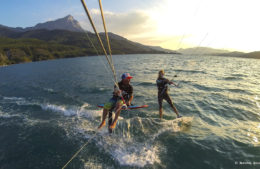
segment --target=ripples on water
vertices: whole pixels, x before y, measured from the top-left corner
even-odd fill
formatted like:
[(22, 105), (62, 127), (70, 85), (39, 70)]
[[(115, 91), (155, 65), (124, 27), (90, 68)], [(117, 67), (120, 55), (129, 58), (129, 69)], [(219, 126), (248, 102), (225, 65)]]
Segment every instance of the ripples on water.
[[(252, 59), (216, 57), (212, 56), (203, 57), (170, 55), (127, 55), (113, 57), (118, 75), (129, 71), (134, 77), (132, 81), (134, 88), (134, 104), (149, 104), (148, 108), (122, 112), (116, 129), (112, 135), (108, 135), (106, 127), (99, 132), (82, 152), (71, 163), (68, 168), (169, 168), (238, 168), (236, 162), (258, 162), (260, 155), (259, 141), (260, 137), (260, 90), (259, 86), (260, 70), (260, 61)], [(102, 111), (95, 106), (99, 103), (104, 103), (110, 98), (113, 85), (111, 76), (97, 57), (78, 58), (39, 62), (9, 66), (0, 68), (0, 143), (0, 166), (6, 169), (11, 168), (61, 168), (82, 145), (96, 134), (96, 129), (100, 121)], [(158, 120), (157, 90), (155, 82), (158, 70), (165, 69), (166, 77), (175, 81), (179, 87), (171, 86), (169, 92), (175, 103), (177, 108), (185, 118), (178, 119), (165, 102), (164, 106), (164, 120)], [(247, 164), (244, 168), (258, 167)]]

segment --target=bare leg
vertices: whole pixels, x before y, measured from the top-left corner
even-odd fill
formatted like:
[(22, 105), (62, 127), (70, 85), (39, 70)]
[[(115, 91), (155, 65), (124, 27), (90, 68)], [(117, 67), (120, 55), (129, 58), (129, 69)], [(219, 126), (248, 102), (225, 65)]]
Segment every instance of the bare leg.
[(170, 97), (169, 96), (168, 94), (165, 99), (166, 99), (166, 100), (170, 105), (174, 112), (176, 113), (177, 117), (180, 117), (179, 113), (175, 106), (174, 106), (172, 101)]
[(176, 113), (177, 117), (179, 117), (180, 116), (178, 111), (174, 105), (171, 106), (174, 112)]
[(159, 115), (160, 119), (162, 119), (163, 113), (162, 108), (159, 108)]
[(115, 117), (112, 124), (110, 125), (110, 129), (114, 129), (116, 125), (117, 121), (121, 111), (122, 105), (119, 101), (116, 106), (115, 115)]
[(162, 105), (163, 97), (162, 97), (158, 95), (158, 99), (159, 109), (159, 115), (160, 119), (162, 119), (163, 113)]
[(112, 133), (112, 129), (110, 129), (110, 125), (111, 125), (113, 120), (113, 116), (112, 111), (114, 110), (110, 109), (108, 113), (108, 132), (111, 133)]
[(106, 117), (108, 113), (108, 110), (107, 109), (103, 109), (102, 121), (98, 128), (99, 129), (101, 129), (104, 125), (105, 127), (106, 121)]

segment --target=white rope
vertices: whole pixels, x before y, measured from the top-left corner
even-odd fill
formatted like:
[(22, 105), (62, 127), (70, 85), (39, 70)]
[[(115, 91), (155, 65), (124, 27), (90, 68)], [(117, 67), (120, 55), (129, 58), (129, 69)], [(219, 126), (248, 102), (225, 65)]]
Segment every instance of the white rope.
[(103, 11), (101, 0), (99, 0), (99, 5), (101, 13), (103, 24), (103, 25), (105, 32), (107, 43), (109, 51), (110, 56), (110, 60), (113, 66), (114, 66), (113, 62), (112, 55), (111, 47), (108, 34), (107, 32), (105, 20), (104, 16)]
[(98, 32), (97, 31), (92, 19), (87, 7), (85, 1), (83, 0), (81, 0), (83, 6), (90, 22), (93, 29), (95, 33), (102, 48), (108, 62), (114, 76), (115, 82), (116, 80), (116, 75), (114, 67), (111, 62), (107, 55), (107, 53), (105, 49), (101, 39)]
[(81, 147), (71, 158), (62, 168), (62, 169), (66, 168), (69, 163), (83, 150), (85, 146), (87, 146), (92, 139), (99, 133), (97, 131), (95, 135), (94, 135)]
[[(95, 27), (91, 17), (89, 13), (86, 5), (84, 0), (81, 0), (83, 6), (91, 24), (94, 31), (95, 32), (101, 46), (112, 71), (114, 77), (113, 81), (115, 85), (119, 88), (117, 81), (115, 69), (112, 61), (112, 57), (110, 45), (108, 35), (106, 29), (104, 17), (102, 8), (101, 1), (99, 0), (100, 8), (102, 16), (103, 23), (106, 34), (107, 41), (110, 55), (110, 59), (108, 58), (107, 53), (102, 42), (100, 37)], [(71, 158), (62, 168), (62, 169), (66, 168), (71, 161), (83, 150), (98, 133), (98, 130), (100, 129), (97, 129), (95, 134), (77, 151)], [(91, 40), (87, 33), (87, 36), (89, 40), (90, 41), (92, 46), (95, 50), (98, 56), (98, 52)], [(106, 66), (102, 60), (102, 62), (106, 70), (108, 71), (108, 69)], [(107, 120), (109, 121), (114, 116), (112, 116)], [(122, 99), (125, 105), (125, 103), (123, 97), (122, 98)]]
[[(101, 55), (99, 55), (98, 51), (94, 45), (87, 32), (86, 33), (87, 37), (91, 44), (91, 45), (94, 49), (98, 57), (100, 62), (102, 63), (108, 74), (110, 74), (109, 71), (109, 67), (108, 69), (107, 64), (104, 63), (103, 59), (101, 59)], [(115, 83), (114, 79), (112, 77), (112, 81)]]

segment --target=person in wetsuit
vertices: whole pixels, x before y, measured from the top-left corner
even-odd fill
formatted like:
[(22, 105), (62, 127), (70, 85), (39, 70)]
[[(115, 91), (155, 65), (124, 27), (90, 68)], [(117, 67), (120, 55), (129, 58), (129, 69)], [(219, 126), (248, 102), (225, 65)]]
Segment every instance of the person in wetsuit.
[(165, 73), (164, 70), (160, 70), (158, 73), (158, 77), (156, 81), (156, 82), (158, 89), (158, 97), (159, 111), (159, 115), (161, 119), (163, 114), (162, 110), (162, 101), (165, 100), (169, 103), (171, 107), (176, 114), (178, 118), (181, 117), (178, 111), (174, 105), (168, 93), (168, 85), (174, 84), (173, 85), (177, 86), (174, 82), (167, 80), (169, 79), (164, 78)]
[[(130, 81), (133, 77), (128, 73), (125, 73), (121, 75), (122, 80), (118, 83), (117, 87), (115, 84), (114, 89), (113, 96), (104, 106), (103, 110), (102, 121), (98, 128), (99, 129), (106, 125), (106, 117), (109, 111), (109, 130), (111, 133), (111, 130), (115, 128), (118, 118), (123, 107), (130, 106), (133, 99), (133, 88), (131, 84), (130, 85)], [(112, 112), (115, 108), (115, 117), (113, 121), (112, 117)], [(119, 90), (118, 88), (119, 86)]]

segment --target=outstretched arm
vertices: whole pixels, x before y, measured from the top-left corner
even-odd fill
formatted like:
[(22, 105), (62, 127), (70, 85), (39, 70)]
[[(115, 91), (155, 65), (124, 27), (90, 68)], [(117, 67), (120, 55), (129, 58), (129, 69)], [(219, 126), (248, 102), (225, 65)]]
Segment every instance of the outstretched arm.
[(133, 95), (131, 95), (128, 102), (126, 103), (128, 107), (129, 106), (130, 106), (133, 99)]
[(176, 86), (176, 87), (179, 86), (172, 81), (170, 81), (169, 84), (172, 84)]

